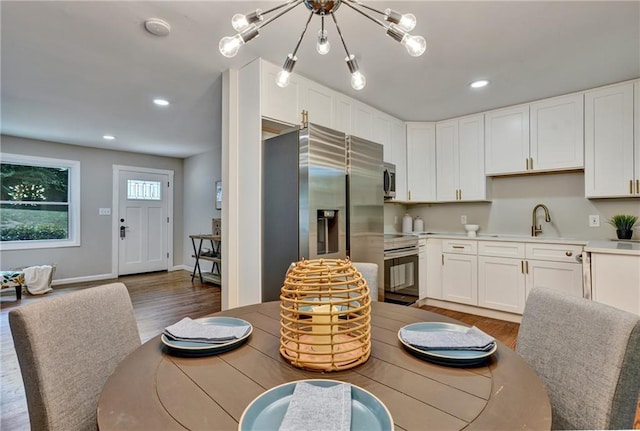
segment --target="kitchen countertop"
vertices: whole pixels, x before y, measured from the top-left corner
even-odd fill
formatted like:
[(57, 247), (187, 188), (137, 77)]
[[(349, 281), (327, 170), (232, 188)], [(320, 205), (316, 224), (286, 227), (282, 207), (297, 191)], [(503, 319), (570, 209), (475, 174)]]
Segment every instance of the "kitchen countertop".
[(611, 241), (599, 240), (601, 241), (590, 241), (585, 248), (585, 251), (595, 253), (617, 254), (632, 255), (640, 256), (640, 241), (609, 240)]
[(465, 239), (483, 241), (496, 241), (519, 242), (534, 242), (539, 243), (562, 244), (586, 246), (590, 242), (587, 240), (580, 240), (573, 238), (543, 237), (545, 236), (534, 237), (522, 235), (502, 234), (479, 233), (474, 237), (469, 237), (466, 233), (460, 232), (415, 232), (411, 233), (405, 233), (405, 235), (417, 235), (421, 238), (461, 239)]

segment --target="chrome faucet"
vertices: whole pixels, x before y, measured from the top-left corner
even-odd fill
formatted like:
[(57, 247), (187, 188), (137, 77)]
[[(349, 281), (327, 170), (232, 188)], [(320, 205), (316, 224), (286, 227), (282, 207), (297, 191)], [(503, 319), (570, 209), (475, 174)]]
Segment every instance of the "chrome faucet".
[(533, 208), (532, 215), (532, 223), (531, 230), (532, 236), (536, 236), (540, 233), (542, 233), (542, 225), (536, 227), (536, 213), (539, 207), (544, 209), (545, 215), (545, 222), (551, 222), (549, 210), (546, 205), (542, 204), (538, 204)]

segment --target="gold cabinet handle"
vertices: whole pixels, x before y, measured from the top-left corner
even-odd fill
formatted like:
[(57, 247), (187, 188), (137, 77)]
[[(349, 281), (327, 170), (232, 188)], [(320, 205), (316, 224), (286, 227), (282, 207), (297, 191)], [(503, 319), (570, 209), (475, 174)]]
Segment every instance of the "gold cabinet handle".
[(462, 200), (462, 191), (463, 190), (459, 189), (459, 200)]
[(411, 200), (411, 192), (409, 189), (408, 194), (408, 200)]
[(526, 165), (526, 169), (524, 170), (529, 170), (529, 158), (527, 158), (525, 159)]
[(525, 273), (527, 274), (529, 273), (528, 266), (528, 261), (525, 261)]
[(636, 193), (639, 194), (640, 194), (640, 179), (636, 179)]
[(633, 194), (633, 180), (629, 180), (629, 193), (632, 194)]
[(533, 162), (534, 162), (533, 158), (530, 158), (530, 169), (532, 170), (534, 169)]
[(451, 247), (454, 249), (464, 249), (464, 246), (457, 246), (455, 245)]
[(566, 251), (568, 252), (565, 252), (565, 255), (568, 257), (572, 256), (574, 254), (570, 251)]
[(521, 261), (521, 273), (525, 274), (523, 273), (525, 273), (524, 268), (524, 261)]
[(442, 265), (444, 265), (444, 254), (442, 254), (441, 257), (442, 261)]

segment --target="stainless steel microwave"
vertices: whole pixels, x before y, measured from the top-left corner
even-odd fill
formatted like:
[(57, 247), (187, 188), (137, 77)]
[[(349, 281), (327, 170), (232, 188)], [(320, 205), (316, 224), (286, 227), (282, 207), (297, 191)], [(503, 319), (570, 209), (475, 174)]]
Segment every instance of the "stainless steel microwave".
[(395, 165), (390, 163), (384, 162), (383, 176), (384, 199), (391, 199), (395, 198), (396, 194), (396, 169)]

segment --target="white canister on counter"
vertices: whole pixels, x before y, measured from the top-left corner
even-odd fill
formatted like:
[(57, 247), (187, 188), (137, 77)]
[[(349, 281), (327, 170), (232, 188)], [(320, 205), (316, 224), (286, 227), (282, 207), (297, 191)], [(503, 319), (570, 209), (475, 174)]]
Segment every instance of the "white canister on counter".
[(414, 220), (413, 221), (413, 232), (424, 232), (424, 225), (423, 221), (420, 216), (416, 216)]
[(402, 223), (402, 232), (405, 233), (412, 233), (412, 225), (413, 221), (411, 216), (407, 213), (403, 216)]

